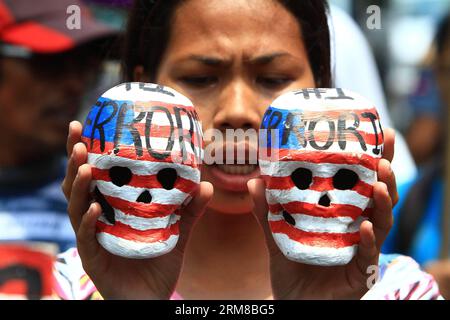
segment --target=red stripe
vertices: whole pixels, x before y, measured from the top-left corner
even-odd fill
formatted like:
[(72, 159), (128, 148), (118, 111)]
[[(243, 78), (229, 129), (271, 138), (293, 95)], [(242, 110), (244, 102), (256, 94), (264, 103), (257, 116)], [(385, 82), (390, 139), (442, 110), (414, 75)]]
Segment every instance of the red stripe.
[(415, 291), (416, 291), (420, 284), (420, 281), (418, 281), (411, 285), (411, 286), (410, 290), (408, 294), (403, 300), (410, 300), (412, 295), (413, 295)]
[[(357, 154), (349, 152), (343, 152), (335, 153), (331, 152), (298, 150), (278, 149), (271, 152), (278, 152), (278, 159), (281, 161), (297, 161), (308, 162), (316, 164), (330, 163), (334, 164), (360, 165), (366, 168), (374, 171), (377, 169), (380, 158), (373, 157), (366, 154)], [(260, 147), (260, 153), (259, 151), (260, 158), (272, 161), (276, 161), (276, 159), (266, 159), (267, 152), (265, 148)]]
[[(261, 176), (266, 182), (268, 190), (269, 189), (284, 190), (288, 190), (296, 187), (290, 176), (280, 177), (263, 175)], [(308, 190), (319, 191), (328, 191), (335, 190), (332, 177), (325, 178), (321, 177), (313, 177), (313, 181)], [(354, 191), (363, 196), (371, 198), (373, 195), (373, 186), (364, 182), (360, 179), (355, 186), (350, 190)]]
[(103, 232), (126, 240), (144, 243), (153, 243), (157, 242), (166, 241), (172, 235), (179, 235), (179, 221), (171, 225), (165, 229), (155, 229), (142, 231), (131, 228), (131, 227), (116, 221), (114, 226), (108, 225), (98, 220), (96, 225), (97, 233)]
[(179, 205), (175, 205), (154, 203), (145, 203), (131, 202), (118, 198), (105, 195), (104, 196), (107, 202), (113, 207), (123, 212), (124, 214), (138, 217), (145, 218), (165, 217), (173, 213), (178, 209)]
[(379, 130), (378, 125), (378, 121), (379, 121), (376, 109), (374, 108), (369, 108), (367, 109), (357, 109), (359, 110), (351, 109), (336, 109), (328, 110), (330, 109), (319, 111), (302, 111), (301, 116), (302, 120), (306, 120), (306, 121), (319, 119), (325, 116), (327, 118), (331, 120), (336, 120), (343, 116), (343, 115), (348, 114), (348, 115), (345, 119), (349, 121), (355, 121), (354, 117), (349, 113), (356, 114), (361, 122), (371, 122), (370, 118), (364, 117), (361, 115), (364, 113), (371, 113), (376, 115), (377, 130)]
[(345, 217), (349, 217), (354, 220), (361, 215), (365, 216), (369, 216), (373, 210), (371, 208), (367, 208), (364, 211), (360, 208), (352, 205), (342, 204), (332, 204), (328, 207), (319, 206), (316, 204), (307, 203), (305, 202), (296, 201), (294, 202), (290, 202), (283, 204), (270, 204), (269, 207), (270, 212), (274, 214), (280, 213), (285, 210), (291, 214), (303, 214), (316, 217), (330, 218)]
[[(163, 138), (168, 138), (170, 135), (172, 127), (168, 125), (166, 126), (157, 125), (153, 124), (150, 128), (150, 137)], [(202, 146), (202, 140), (199, 141), (198, 136), (200, 136), (199, 133), (197, 137), (195, 130), (192, 135), (188, 129), (182, 129), (182, 133), (184, 138), (185, 143), (189, 143), (193, 142), (196, 147), (201, 148)], [(133, 125), (138, 131), (140, 136), (145, 136), (145, 131), (146, 123), (138, 123)], [(173, 127), (173, 138), (179, 142), (179, 136), (180, 131), (178, 127)]]
[[(159, 159), (155, 158), (149, 154), (145, 147), (143, 147), (143, 156), (138, 156), (135, 149), (134, 145), (127, 146), (121, 145), (118, 153), (114, 155), (132, 160), (147, 161), (155, 162), (178, 163), (189, 166), (194, 168), (198, 168), (199, 164), (194, 155), (190, 152), (186, 152), (186, 160), (182, 162), (181, 152), (176, 151), (172, 151), (170, 155), (163, 159)], [(101, 150), (100, 141), (96, 139), (93, 139), (93, 144), (92, 148), (90, 147), (91, 143), (91, 138), (82, 137), (81, 139), (85, 144), (87, 148), (88, 152), (98, 154), (113, 154), (112, 151), (114, 148), (114, 143), (110, 142), (105, 142), (105, 150), (102, 152)]]
[(270, 221), (270, 228), (273, 233), (279, 233), (287, 235), (290, 239), (305, 245), (317, 247), (339, 248), (343, 248), (351, 246), (359, 243), (360, 239), (359, 232), (351, 233), (328, 233), (306, 232), (302, 230), (298, 229), (283, 220), (278, 221)]
[[(380, 146), (383, 142), (383, 136), (380, 132), (376, 135), (372, 133), (368, 133), (360, 130), (356, 130), (361, 136), (369, 149), (371, 144), (372, 147), (376, 145)], [(314, 131), (313, 133), (315, 142), (326, 143), (330, 138), (330, 131)], [(350, 142), (359, 142), (358, 137), (350, 132), (349, 132), (344, 135), (345, 141)], [(332, 141), (334, 142), (338, 142), (340, 137), (334, 133), (334, 137)]]
[(429, 293), (429, 291), (431, 291), (434, 285), (434, 280), (432, 279), (430, 279), (425, 289), (422, 289), (423, 292), (414, 300), (418, 300), (422, 298), (425, 294)]
[[(126, 185), (138, 188), (162, 188), (161, 184), (157, 179), (157, 175), (139, 175), (133, 174), (131, 181)], [(196, 187), (198, 184), (190, 180), (178, 176), (173, 187), (188, 194), (197, 188)], [(104, 181), (111, 182), (111, 179), (109, 175), (109, 170), (105, 169), (100, 169), (92, 166), (92, 176), (94, 180), (100, 180)]]

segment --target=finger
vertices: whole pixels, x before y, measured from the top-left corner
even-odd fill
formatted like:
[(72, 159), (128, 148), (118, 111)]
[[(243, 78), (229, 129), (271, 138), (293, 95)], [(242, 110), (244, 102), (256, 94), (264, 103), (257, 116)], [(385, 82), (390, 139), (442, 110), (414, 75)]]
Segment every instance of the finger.
[(86, 147), (83, 143), (79, 142), (74, 145), (73, 150), (69, 159), (66, 170), (66, 175), (62, 183), (62, 189), (65, 196), (68, 201), (71, 196), (71, 194), (73, 183), (79, 168), (82, 164), (86, 163), (87, 159), (87, 151)]
[(384, 143), (383, 158), (389, 161), (390, 162), (392, 162), (394, 156), (395, 136), (395, 132), (392, 128), (388, 128), (384, 130)]
[(376, 236), (375, 236), (372, 223), (368, 221), (364, 221), (360, 227), (360, 242), (358, 247), (358, 251), (355, 258), (355, 262), (352, 266), (355, 270), (352, 270), (353, 279), (359, 282), (367, 280), (368, 274), (368, 270), (369, 266), (378, 266), (378, 260), (379, 252), (376, 246)]
[(189, 204), (183, 209), (182, 216), (180, 220), (180, 235), (177, 247), (181, 250), (184, 250), (188, 240), (193, 227), (200, 217), (201, 217), (213, 195), (213, 188), (212, 184), (208, 182), (202, 181)]
[(72, 121), (69, 125), (69, 131), (66, 145), (66, 149), (68, 158), (70, 158), (75, 144), (81, 141), (82, 127), (81, 123), (77, 121)]
[(93, 257), (98, 253), (99, 244), (96, 238), (96, 223), (102, 212), (101, 206), (96, 202), (90, 203), (90, 205), (86, 213), (82, 216), (77, 234), (77, 242), (78, 250), (83, 261), (85, 260), (84, 257), (88, 258)]
[(395, 174), (392, 169), (390, 162), (384, 159), (381, 159), (379, 163), (378, 170), (377, 175), (378, 173), (378, 180), (386, 184), (388, 189), (388, 191), (392, 201), (392, 204), (394, 207), (397, 203), (399, 199), (396, 182)]
[(374, 211), (370, 221), (373, 223), (373, 228), (376, 240), (376, 245), (378, 249), (380, 249), (389, 232), (392, 227), (393, 223), (392, 206), (391, 198), (389, 195), (387, 187), (384, 183), (380, 182), (376, 182), (374, 185)]
[(73, 184), (72, 191), (72, 195), (69, 202), (68, 209), (70, 219), (75, 232), (79, 229), (81, 221), (83, 215), (87, 210), (89, 206), (90, 195), (89, 192), (89, 185), (92, 178), (91, 167), (87, 164), (83, 164), (79, 169), (76, 177)]
[(265, 195), (265, 184), (264, 180), (258, 178), (250, 180), (247, 184), (249, 192), (252, 197), (254, 205), (253, 213), (264, 232), (266, 242), (270, 254), (273, 255), (280, 253), (280, 251), (274, 240), (269, 224), (268, 219), (268, 211), (269, 211)]

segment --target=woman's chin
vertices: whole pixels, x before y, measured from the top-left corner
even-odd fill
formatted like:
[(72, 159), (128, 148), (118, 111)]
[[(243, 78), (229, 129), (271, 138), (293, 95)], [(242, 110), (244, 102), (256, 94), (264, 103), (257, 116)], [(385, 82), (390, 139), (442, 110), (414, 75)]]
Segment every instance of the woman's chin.
[(230, 215), (234, 215), (251, 214), (253, 207), (253, 203), (251, 198), (249, 194), (245, 194), (242, 198), (236, 199), (236, 197), (232, 198), (234, 199), (233, 204), (230, 204), (230, 198), (224, 195), (224, 197), (220, 196), (213, 196), (213, 198), (208, 205), (208, 209), (212, 210), (218, 213)]

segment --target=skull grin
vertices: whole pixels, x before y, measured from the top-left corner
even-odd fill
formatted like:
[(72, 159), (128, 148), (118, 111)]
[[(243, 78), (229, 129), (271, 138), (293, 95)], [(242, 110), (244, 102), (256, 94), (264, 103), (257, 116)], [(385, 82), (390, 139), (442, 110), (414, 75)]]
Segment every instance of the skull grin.
[[(266, 197), (269, 207), (268, 221), (275, 241), (281, 250), (288, 259), (298, 262), (319, 265), (340, 265), (348, 263), (356, 253), (359, 241), (359, 230), (361, 223), (369, 218), (372, 209), (373, 185), (377, 179), (376, 171), (381, 152), (383, 140), (382, 131), (378, 132), (379, 125), (375, 109), (363, 98), (347, 91), (340, 91), (340, 95), (345, 97), (344, 101), (329, 98), (336, 95), (335, 89), (321, 89), (322, 96), (302, 96), (295, 92), (286, 93), (275, 100), (268, 109), (261, 128), (280, 129), (280, 139), (277, 146), (271, 141), (272, 154), (277, 154), (278, 158), (260, 159), (261, 174), (266, 183)], [(294, 115), (299, 118), (297, 122), (293, 122)], [(348, 126), (349, 118), (353, 126)], [(336, 127), (341, 131), (335, 132)]]
[(147, 258), (159, 256), (171, 251), (177, 243), (179, 236), (180, 209), (189, 202), (200, 181), (199, 165), (203, 154), (203, 141), (200, 122), (192, 104), (188, 99), (172, 89), (151, 84), (129, 83), (116, 86), (102, 95), (87, 117), (81, 138), (88, 148), (88, 162), (92, 168), (91, 191), (95, 200), (101, 204), (103, 215), (97, 220), (97, 239), (104, 248), (113, 254), (129, 258)]

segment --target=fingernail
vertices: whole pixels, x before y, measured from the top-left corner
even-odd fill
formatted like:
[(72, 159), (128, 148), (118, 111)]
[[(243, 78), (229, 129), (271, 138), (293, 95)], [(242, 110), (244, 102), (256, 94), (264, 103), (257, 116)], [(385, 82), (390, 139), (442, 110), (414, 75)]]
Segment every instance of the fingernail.
[(68, 132), (67, 138), (69, 139), (71, 137), (72, 127), (73, 121), (69, 123)]
[(89, 207), (87, 213), (88, 214), (92, 214), (94, 210), (94, 202), (92, 202)]

